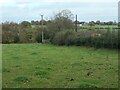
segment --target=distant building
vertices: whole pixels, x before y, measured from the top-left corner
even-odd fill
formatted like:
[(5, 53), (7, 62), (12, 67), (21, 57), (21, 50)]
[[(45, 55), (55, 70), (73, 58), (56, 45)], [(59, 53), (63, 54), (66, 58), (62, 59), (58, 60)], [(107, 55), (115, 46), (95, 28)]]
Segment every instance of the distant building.
[(79, 26), (82, 26), (84, 24), (79, 24)]

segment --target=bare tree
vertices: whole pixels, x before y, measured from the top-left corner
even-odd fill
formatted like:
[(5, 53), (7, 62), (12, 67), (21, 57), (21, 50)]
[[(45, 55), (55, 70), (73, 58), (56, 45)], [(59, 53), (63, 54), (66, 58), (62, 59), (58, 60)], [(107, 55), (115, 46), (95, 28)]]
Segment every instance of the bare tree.
[(74, 29), (74, 25), (72, 19), (73, 21), (73, 13), (72, 15), (71, 11), (67, 10), (63, 10), (61, 11), (55, 15), (54, 16), (50, 23), (48, 23), (48, 29), (61, 31), (62, 30)]

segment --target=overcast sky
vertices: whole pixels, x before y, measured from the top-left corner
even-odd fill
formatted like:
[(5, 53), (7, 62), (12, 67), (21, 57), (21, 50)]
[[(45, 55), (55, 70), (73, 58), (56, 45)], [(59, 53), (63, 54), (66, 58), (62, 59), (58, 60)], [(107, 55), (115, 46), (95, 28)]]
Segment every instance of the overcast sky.
[(9, 21), (20, 22), (25, 20), (29, 21), (34, 20), (40, 20), (40, 15), (43, 14), (44, 14), (44, 19), (48, 20), (49, 19), (57, 12), (64, 9), (69, 9), (75, 16), (77, 13), (79, 21), (94, 21), (98, 20), (105, 21), (111, 21), (118, 20), (118, 1), (120, 0), (0, 0), (0, 18), (0, 22), (3, 21), (1, 22)]

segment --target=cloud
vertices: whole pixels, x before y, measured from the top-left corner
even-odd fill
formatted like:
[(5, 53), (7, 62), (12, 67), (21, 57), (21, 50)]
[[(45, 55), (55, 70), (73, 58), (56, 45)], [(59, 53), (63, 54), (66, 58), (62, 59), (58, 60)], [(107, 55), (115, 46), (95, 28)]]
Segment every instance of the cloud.
[(22, 8), (23, 8), (27, 7), (27, 4), (23, 3), (21, 3), (17, 5), (17, 7)]
[(60, 10), (67, 9), (71, 10), (73, 14), (78, 14), (80, 20), (95, 20), (99, 19), (110, 20), (117, 20), (117, 2), (119, 0), (0, 0), (0, 4), (2, 5), (2, 17), (3, 21), (7, 21), (5, 20), (12, 21), (16, 21), (31, 20), (39, 20), (40, 18), (39, 14), (44, 14), (44, 18), (49, 18), (54, 15), (54, 12), (56, 12)]
[(120, 0), (0, 0), (0, 4), (6, 4), (15, 3), (24, 2), (37, 3), (45, 3), (58, 2), (73, 2), (86, 3), (102, 3), (100, 2), (104, 3), (108, 2), (106, 3), (117, 2)]

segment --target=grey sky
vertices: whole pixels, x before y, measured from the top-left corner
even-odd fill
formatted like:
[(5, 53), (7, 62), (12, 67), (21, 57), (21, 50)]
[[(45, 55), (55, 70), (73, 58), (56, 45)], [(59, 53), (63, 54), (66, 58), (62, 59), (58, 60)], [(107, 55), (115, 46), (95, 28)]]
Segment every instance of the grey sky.
[(118, 22), (120, 22), (120, 2), (119, 0), (118, 7), (119, 7), (118, 10)]
[(49, 19), (57, 12), (64, 9), (69, 9), (74, 15), (77, 14), (80, 21), (94, 21), (98, 20), (105, 21), (111, 21), (118, 20), (118, 1), (120, 0), (1, 0), (0, 3), (1, 8), (0, 17), (1, 18), (0, 21), (9, 21), (20, 22), (24, 20), (29, 20), (27, 21), (36, 20), (40, 20), (40, 15), (43, 14), (44, 14), (44, 18), (47, 20)]

